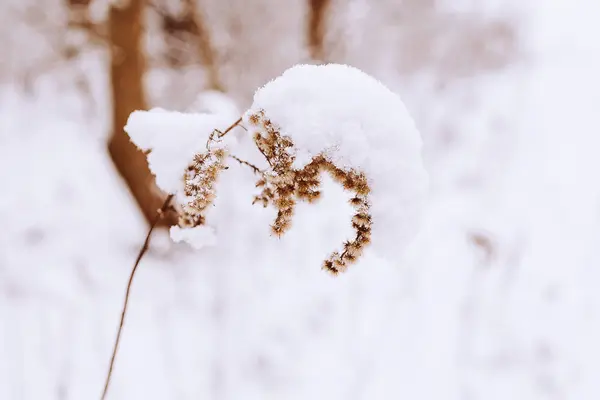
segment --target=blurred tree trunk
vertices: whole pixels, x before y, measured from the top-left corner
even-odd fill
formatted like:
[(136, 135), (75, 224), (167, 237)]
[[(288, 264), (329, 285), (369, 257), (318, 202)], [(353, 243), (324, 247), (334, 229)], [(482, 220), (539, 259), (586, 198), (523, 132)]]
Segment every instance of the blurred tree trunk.
[(324, 41), (326, 29), (326, 15), (330, 4), (330, 0), (308, 0), (309, 4), (309, 11), (307, 33), (308, 45), (311, 57), (314, 60), (321, 61), (325, 61)]
[(108, 146), (111, 158), (118, 171), (125, 181), (144, 215), (147, 221), (152, 221), (166, 196), (156, 187), (154, 178), (148, 168), (145, 156), (129, 139), (123, 129), (130, 113), (136, 110), (147, 108), (143, 84), (143, 77), (145, 70), (145, 65), (142, 45), (143, 33), (143, 15), (145, 4), (145, 0), (130, 0), (128, 4), (122, 7), (115, 5), (111, 6), (109, 18), (109, 37), (111, 49), (111, 66), (110, 71), (113, 108), (113, 130)]

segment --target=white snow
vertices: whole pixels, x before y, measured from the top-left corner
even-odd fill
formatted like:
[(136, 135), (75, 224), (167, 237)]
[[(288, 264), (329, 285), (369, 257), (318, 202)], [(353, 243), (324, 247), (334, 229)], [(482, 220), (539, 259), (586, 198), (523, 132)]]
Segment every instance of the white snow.
[[(381, 256), (391, 259), (397, 258), (416, 233), (425, 197), (428, 179), (421, 157), (422, 142), (419, 132), (399, 96), (391, 91), (379, 81), (356, 68), (346, 65), (328, 64), (324, 65), (298, 65), (291, 68), (256, 91), (252, 105), (246, 116), (264, 109), (266, 117), (280, 129), (282, 135), (290, 137), (294, 143), (295, 157), (294, 168), (301, 169), (315, 156), (323, 154), (339, 168), (356, 170), (365, 173), (372, 191), (370, 196), (373, 221), (373, 238), (372, 249)], [(252, 124), (247, 122), (246, 126), (251, 130)]]
[[(220, 195), (208, 216), (219, 238), (217, 245), (197, 250), (177, 245), (158, 251), (154, 239), (135, 279), (110, 399), (246, 399), (369, 399), (520, 400), (597, 399), (600, 395), (598, 372), (600, 325), (600, 211), (599, 154), (600, 52), (598, 16), (600, 4), (593, 0), (532, 1), (533, 21), (527, 21), (526, 36), (534, 37), (526, 64), (517, 62), (509, 69), (456, 81), (425, 102), (427, 85), (396, 76), (393, 65), (384, 65), (387, 86), (408, 87), (400, 92), (423, 134), (432, 189), (423, 226), (405, 260), (393, 266), (372, 257), (335, 280), (308, 265), (316, 265), (342, 238), (336, 236), (347, 219), (343, 193), (334, 182), (326, 182), (323, 200), (301, 208), (290, 233), (281, 239), (269, 238), (268, 225), (274, 214), (247, 201), (255, 191), (252, 172), (233, 163), (217, 187)], [(6, 86), (0, 87), (0, 372), (0, 399), (46, 400), (99, 398), (108, 364), (128, 275), (147, 228), (106, 154), (106, 118), (92, 119), (81, 112), (82, 97), (37, 79), (36, 87), (49, 89), (29, 98)], [(304, 39), (304, 26), (297, 22), (297, 37), (290, 33), (257, 62), (281, 71)], [(264, 54), (264, 40), (298, 20), (288, 13), (280, 20), (273, 0), (267, 13), (279, 24), (258, 38), (263, 42), (238, 56), (254, 68), (248, 55)], [(356, 30), (380, 37), (385, 28), (379, 29), (375, 7), (357, 23)], [(265, 167), (241, 130), (235, 154)], [(240, 14), (220, 0), (207, 3), (228, 9), (230, 21)], [(374, 76), (381, 76), (379, 63), (366, 59)], [(454, 116), (456, 124), (444, 132), (442, 121)], [(243, 24), (264, 24), (264, 19), (244, 18)], [(474, 233), (488, 239), (490, 248), (472, 238)], [(104, 76), (95, 76), (98, 87), (105, 87)], [(294, 1), (295, 10), (302, 11), (306, 2)], [(365, 36), (363, 47), (374, 44)], [(389, 48), (383, 40), (377, 50)]]
[(200, 93), (186, 111), (196, 113), (203, 113), (215, 115), (220, 115), (224, 118), (228, 118), (229, 121), (234, 121), (239, 118), (240, 112), (233, 99), (221, 92), (212, 90), (213, 91), (205, 91)]
[[(149, 111), (136, 111), (131, 114), (124, 129), (138, 148), (148, 152), (147, 158), (151, 172), (156, 176), (157, 185), (165, 192), (177, 195), (180, 201), (184, 201), (183, 194), (183, 178), (186, 168), (193, 159), (194, 155), (206, 150), (206, 144), (211, 133), (216, 129), (224, 130), (233, 122), (224, 114), (184, 113), (156, 108)], [(235, 142), (234, 135), (228, 135), (220, 141), (213, 144), (213, 148), (224, 146)]]
[(201, 225), (190, 228), (181, 228), (178, 226), (172, 226), (170, 229), (170, 235), (174, 242), (186, 242), (196, 249), (200, 249), (206, 247), (215, 246), (217, 242), (216, 236), (214, 230), (210, 227), (205, 225)]

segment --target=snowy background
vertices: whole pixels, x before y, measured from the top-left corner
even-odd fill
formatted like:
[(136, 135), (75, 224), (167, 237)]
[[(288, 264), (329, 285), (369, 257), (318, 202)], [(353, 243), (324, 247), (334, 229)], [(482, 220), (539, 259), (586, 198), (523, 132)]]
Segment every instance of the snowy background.
[[(371, 262), (334, 279), (322, 272), (310, 249), (332, 246), (321, 214), (309, 215), (294, 234), (240, 262), (257, 226), (243, 210), (231, 213), (233, 252), (195, 251), (167, 240), (166, 232), (158, 232), (134, 282), (131, 305), (109, 398), (114, 399), (520, 399), (593, 399), (600, 394), (598, 371), (600, 363), (600, 122), (600, 49), (598, 21), (600, 5), (596, 0), (500, 1), (335, 1), (327, 35), (331, 59), (361, 67), (400, 94), (422, 133), (431, 191), (421, 232), (405, 255), (391, 263)], [(105, 54), (98, 50), (58, 64), (51, 55), (57, 46), (51, 34), (64, 18), (58, 0), (43, 0), (45, 24), (27, 19), (28, 1), (1, 4), (0, 71), (0, 399), (94, 399), (100, 396), (129, 271), (145, 232), (145, 222), (105, 151), (110, 123)], [(248, 107), (254, 89), (296, 62), (306, 61), (303, 1), (254, 0), (254, 8), (239, 0), (228, 6), (217, 0), (202, 1), (220, 59), (228, 94), (241, 108)], [(187, 70), (174, 75), (155, 67), (145, 77), (152, 103), (175, 110), (187, 107), (203, 88), (202, 70)], [(326, 198), (321, 213), (345, 219)]]

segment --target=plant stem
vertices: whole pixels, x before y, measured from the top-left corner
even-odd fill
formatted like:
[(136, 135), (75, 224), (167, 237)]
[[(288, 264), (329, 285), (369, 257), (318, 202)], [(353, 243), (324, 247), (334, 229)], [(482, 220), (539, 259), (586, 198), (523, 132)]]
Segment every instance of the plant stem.
[(247, 161), (243, 160), (236, 156), (230, 153), (229, 157), (237, 161), (239, 164), (244, 165), (252, 169), (253, 172), (260, 175), (264, 175), (266, 173), (265, 172), (253, 164)]
[(169, 207), (170, 202), (174, 196), (172, 194), (167, 196), (163, 204), (157, 213), (150, 227), (130, 274), (126, 290), (119, 327), (114, 345), (110, 363), (106, 378), (101, 400), (105, 400), (111, 380), (114, 364), (118, 350), (128, 306), (129, 299), (132, 283), (139, 264), (144, 255), (148, 249), (150, 239), (153, 231)]

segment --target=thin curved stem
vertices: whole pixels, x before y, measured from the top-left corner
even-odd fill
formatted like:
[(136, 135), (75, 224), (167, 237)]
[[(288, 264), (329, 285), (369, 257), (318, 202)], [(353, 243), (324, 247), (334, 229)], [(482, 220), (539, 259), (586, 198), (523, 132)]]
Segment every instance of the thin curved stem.
[(260, 175), (264, 175), (265, 171), (262, 170), (255, 165), (247, 161), (243, 160), (236, 156), (230, 153), (229, 157), (237, 161), (240, 165), (244, 165), (248, 167), (255, 173)]
[(224, 136), (225, 135), (234, 128), (239, 125), (242, 121), (242, 117), (241, 117), (237, 120), (224, 131), (222, 132), (218, 132), (219, 134), (218, 136), (219, 138)]
[(167, 210), (174, 195), (170, 194), (165, 200), (162, 206), (158, 211), (156, 216), (150, 227), (143, 244), (139, 252), (130, 274), (126, 290), (124, 302), (122, 309), (120, 322), (116, 338), (113, 349), (110, 363), (106, 378), (101, 400), (105, 400), (111, 380), (114, 365), (119, 346), (129, 302), (129, 298), (133, 280), (139, 264), (148, 248), (151, 235), (153, 231)]

